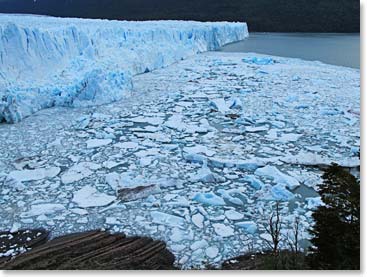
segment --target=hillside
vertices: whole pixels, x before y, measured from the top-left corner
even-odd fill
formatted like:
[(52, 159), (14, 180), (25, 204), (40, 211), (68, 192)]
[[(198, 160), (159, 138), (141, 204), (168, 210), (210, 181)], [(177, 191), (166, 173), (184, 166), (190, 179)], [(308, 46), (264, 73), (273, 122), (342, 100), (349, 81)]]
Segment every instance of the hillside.
[(353, 0), (235, 0), (228, 1), (196, 0), (183, 0), (179, 1), (165, 0), (107, 0), (103, 1), (93, 0), (0, 0), (0, 12), (7, 13), (27, 13), (74, 17), (137, 20), (166, 19), (185, 19), (205, 21), (246, 21), (251, 31), (282, 32), (359, 32), (359, 1)]

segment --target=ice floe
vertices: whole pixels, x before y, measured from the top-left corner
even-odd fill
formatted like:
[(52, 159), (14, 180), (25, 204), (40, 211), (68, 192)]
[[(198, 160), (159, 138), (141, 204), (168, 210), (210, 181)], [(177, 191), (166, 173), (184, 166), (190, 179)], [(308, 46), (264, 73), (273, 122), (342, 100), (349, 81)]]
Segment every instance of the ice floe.
[(72, 201), (76, 203), (79, 207), (83, 208), (96, 207), (102, 207), (107, 205), (114, 201), (116, 198), (115, 196), (109, 195), (105, 193), (100, 192), (95, 188), (91, 186), (88, 185), (83, 187), (79, 190), (74, 193)]

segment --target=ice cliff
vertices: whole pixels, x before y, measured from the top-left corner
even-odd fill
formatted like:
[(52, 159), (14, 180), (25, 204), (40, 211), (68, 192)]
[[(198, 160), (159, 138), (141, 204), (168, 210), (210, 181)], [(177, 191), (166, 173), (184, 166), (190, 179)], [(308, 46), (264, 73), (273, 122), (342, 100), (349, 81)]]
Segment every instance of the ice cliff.
[(39, 110), (54, 106), (69, 106), (76, 107), (106, 103), (119, 100), (132, 85), (131, 76), (166, 66), (197, 53), (216, 49), (222, 45), (244, 39), (248, 34), (246, 23), (230, 23), (226, 22), (206, 23), (187, 21), (153, 21), (137, 22), (60, 18), (37, 16), (25, 16), (0, 14), (0, 121), (14, 123)]

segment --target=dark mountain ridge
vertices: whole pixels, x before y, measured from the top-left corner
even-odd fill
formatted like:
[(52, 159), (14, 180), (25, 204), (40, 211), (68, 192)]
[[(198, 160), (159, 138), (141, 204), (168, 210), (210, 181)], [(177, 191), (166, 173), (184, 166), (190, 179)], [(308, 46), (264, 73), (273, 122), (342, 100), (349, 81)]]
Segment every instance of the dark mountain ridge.
[(360, 32), (360, 2), (355, 0), (235, 0), (129, 0), (9, 0), (0, 0), (0, 13), (30, 13), (66, 17), (99, 18), (123, 20), (144, 20), (173, 19), (207, 21), (247, 21), (250, 31), (269, 32)]

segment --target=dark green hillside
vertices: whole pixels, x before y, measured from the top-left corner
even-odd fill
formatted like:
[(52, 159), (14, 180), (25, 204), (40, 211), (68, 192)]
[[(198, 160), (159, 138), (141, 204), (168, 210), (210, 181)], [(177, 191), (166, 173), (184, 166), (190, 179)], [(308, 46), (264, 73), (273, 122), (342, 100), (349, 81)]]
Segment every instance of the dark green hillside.
[(0, 0), (0, 12), (7, 13), (29, 13), (59, 16), (137, 20), (160, 19), (179, 19), (207, 21), (246, 21), (251, 31), (282, 32), (359, 32), (359, 14), (360, 2), (355, 0), (228, 0), (109, 0), (9, 0)]

